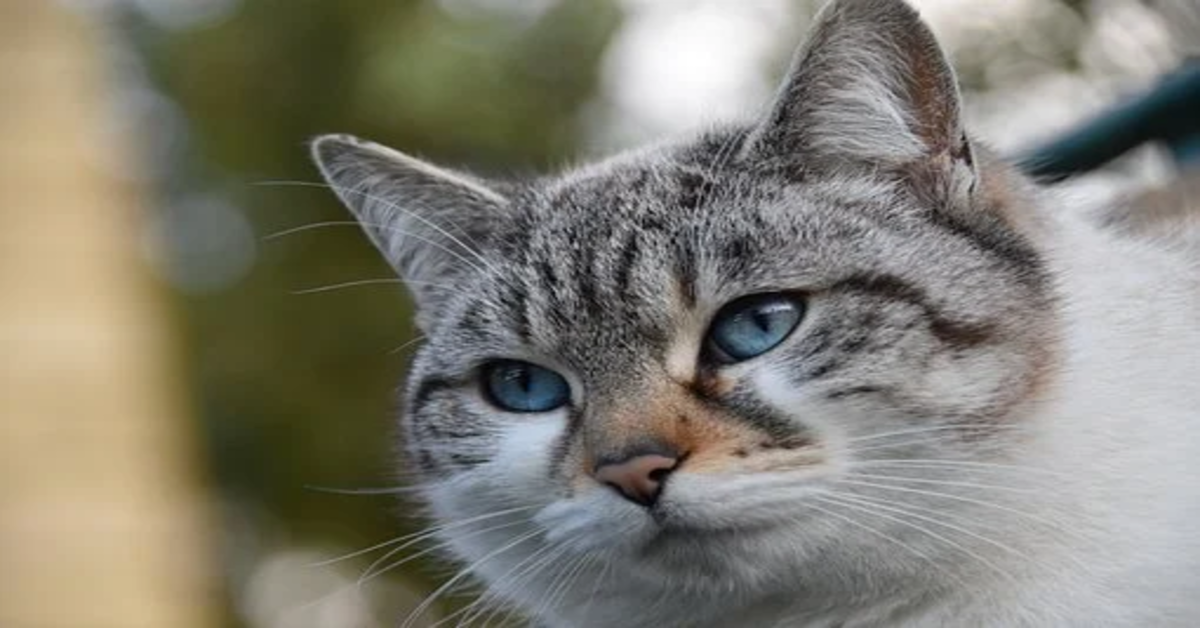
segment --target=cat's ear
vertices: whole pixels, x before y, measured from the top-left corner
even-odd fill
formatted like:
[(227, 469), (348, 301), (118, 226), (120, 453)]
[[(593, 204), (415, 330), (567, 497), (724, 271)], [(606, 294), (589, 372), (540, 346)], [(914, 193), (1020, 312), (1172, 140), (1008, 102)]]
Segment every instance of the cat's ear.
[(370, 238), (407, 285), (419, 308), (418, 321), (423, 325), (435, 312), (437, 303), (455, 288), (453, 284), (461, 272), (487, 265), (478, 252), (478, 242), (482, 241), (508, 202), (505, 196), (477, 178), (432, 165), (381, 145), (344, 135), (327, 135), (316, 138), (311, 145), (312, 154), (323, 175), (344, 204), (350, 209)]
[(956, 77), (932, 32), (916, 12), (902, 0), (834, 0), (821, 11), (809, 40), (799, 51), (769, 114), (755, 131), (748, 147), (763, 157), (792, 157), (804, 169), (836, 168), (858, 164), (874, 168), (912, 165), (936, 167), (959, 179), (974, 177), (972, 151), (964, 131)]

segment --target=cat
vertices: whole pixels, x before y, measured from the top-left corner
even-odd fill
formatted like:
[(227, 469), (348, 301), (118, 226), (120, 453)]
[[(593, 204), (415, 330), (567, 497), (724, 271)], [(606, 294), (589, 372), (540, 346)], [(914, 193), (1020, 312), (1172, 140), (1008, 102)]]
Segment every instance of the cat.
[(487, 603), (515, 610), (543, 627), (571, 627), (1198, 626), (1200, 618), (1200, 250), (1111, 229), (1072, 210), (1069, 200), (1028, 180), (965, 133), (957, 79), (928, 26), (903, 0), (833, 0), (823, 11), (762, 118), (635, 150), (552, 176), (521, 182), (495, 182), (426, 163), (377, 144), (338, 134), (315, 139), (312, 153), (326, 179), (408, 285), (426, 341), (413, 358), (401, 418), (404, 447), (441, 540), (462, 569), (447, 588), (476, 578), (486, 587), (482, 602), (450, 620), (482, 625)]

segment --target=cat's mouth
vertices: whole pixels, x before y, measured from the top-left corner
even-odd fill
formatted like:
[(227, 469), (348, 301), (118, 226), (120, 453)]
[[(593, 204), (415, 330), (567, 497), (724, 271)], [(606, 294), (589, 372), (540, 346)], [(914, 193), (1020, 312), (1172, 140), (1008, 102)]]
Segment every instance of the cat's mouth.
[(726, 547), (732, 539), (743, 541), (770, 535), (785, 527), (785, 522), (762, 519), (739, 518), (714, 520), (684, 508), (668, 499), (644, 511), (648, 521), (639, 543), (635, 544), (636, 552), (641, 558), (651, 558), (684, 550), (693, 552), (711, 548)]
[(767, 533), (778, 527), (770, 524), (758, 523), (742, 525), (713, 526), (656, 518), (652, 515), (657, 526), (644, 545), (648, 548), (657, 545), (676, 543), (680, 541), (695, 542), (712, 542), (732, 536), (746, 536)]

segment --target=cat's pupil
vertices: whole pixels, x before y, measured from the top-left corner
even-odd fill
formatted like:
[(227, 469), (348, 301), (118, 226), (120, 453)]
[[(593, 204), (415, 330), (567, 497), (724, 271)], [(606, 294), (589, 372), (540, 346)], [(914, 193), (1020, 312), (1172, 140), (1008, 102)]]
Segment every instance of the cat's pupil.
[(531, 377), (530, 370), (522, 365), (510, 368), (507, 376), (509, 380), (519, 387), (522, 392), (529, 394), (531, 387)]
[(766, 313), (761, 311), (753, 313), (753, 319), (762, 333), (763, 332), (769, 332), (771, 329), (772, 317)]

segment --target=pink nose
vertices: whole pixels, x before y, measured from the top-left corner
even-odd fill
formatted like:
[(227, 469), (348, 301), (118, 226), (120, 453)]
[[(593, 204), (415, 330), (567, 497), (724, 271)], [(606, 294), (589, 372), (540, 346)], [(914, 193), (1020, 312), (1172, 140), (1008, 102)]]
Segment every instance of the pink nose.
[(615, 462), (601, 462), (592, 473), (596, 479), (614, 488), (626, 498), (638, 504), (649, 507), (655, 503), (659, 496), (666, 478), (678, 465), (679, 461), (677, 457), (657, 454), (640, 454)]

